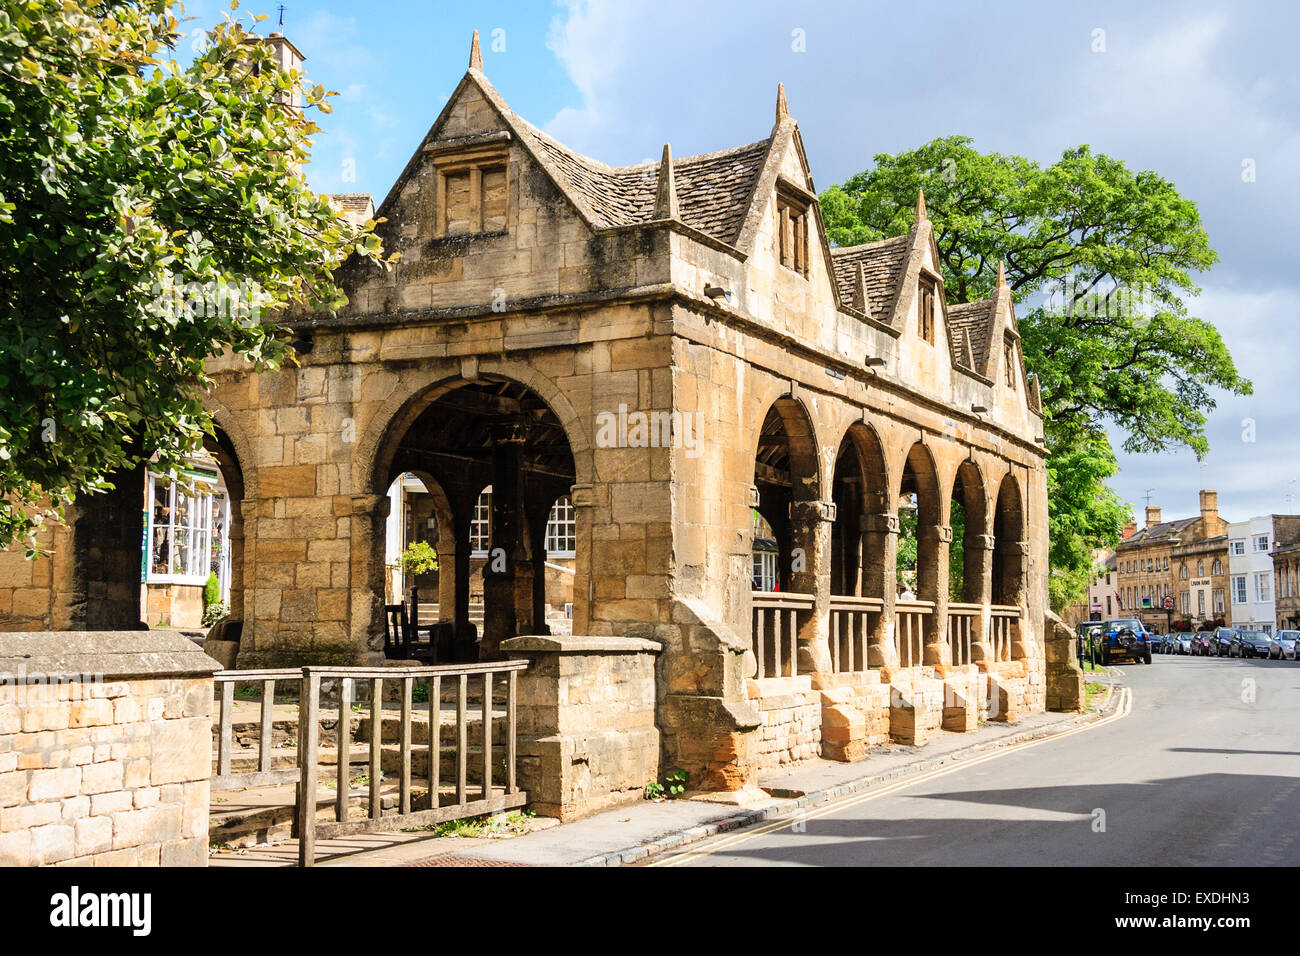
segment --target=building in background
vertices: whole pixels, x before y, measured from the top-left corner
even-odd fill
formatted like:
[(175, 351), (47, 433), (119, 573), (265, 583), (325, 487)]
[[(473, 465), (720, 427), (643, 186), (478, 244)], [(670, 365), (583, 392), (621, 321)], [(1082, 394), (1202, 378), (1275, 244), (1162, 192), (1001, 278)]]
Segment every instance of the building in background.
[(1279, 545), (1275, 543), (1271, 556), (1273, 560), (1276, 622), (1278, 630), (1300, 629), (1300, 541)]
[(1287, 562), (1284, 558), (1281, 574), (1276, 569), (1274, 552), (1297, 544), (1300, 539), (1300, 515), (1264, 515), (1231, 524), (1229, 530), (1230, 596), (1234, 625), (1271, 633), (1279, 628), (1277, 602), (1284, 588), (1289, 598), (1295, 594), (1294, 576), (1285, 579)]
[(1198, 516), (1163, 522), (1159, 505), (1146, 507), (1145, 526), (1116, 547), (1116, 580), (1120, 605), (1124, 614), (1139, 617), (1147, 626), (1162, 631), (1171, 626), (1180, 629), (1197, 628), (1231, 621), (1227, 595), (1228, 569), (1228, 523), (1218, 515), (1216, 490), (1201, 490)]
[[(1108, 549), (1096, 549), (1092, 556), (1094, 563), (1101, 571), (1090, 581), (1084, 600), (1065, 609), (1062, 618), (1072, 627), (1089, 620), (1107, 620), (1120, 614), (1120, 608), (1116, 566), (1116, 551)], [(1134, 533), (1136, 527), (1130, 523), (1125, 528), (1123, 534), (1125, 539)]]

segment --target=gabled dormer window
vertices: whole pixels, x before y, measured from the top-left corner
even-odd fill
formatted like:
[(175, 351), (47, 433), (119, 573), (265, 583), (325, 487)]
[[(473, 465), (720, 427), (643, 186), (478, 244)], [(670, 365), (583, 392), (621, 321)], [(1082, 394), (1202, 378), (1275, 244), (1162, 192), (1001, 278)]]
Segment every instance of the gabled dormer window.
[(918, 333), (921, 339), (932, 345), (934, 340), (936, 317), (936, 287), (932, 280), (922, 277), (919, 283), (918, 308), (919, 317), (918, 322)]
[(1011, 340), (1007, 340), (1004, 345), (1004, 372), (1005, 382), (1007, 386), (1014, 389), (1016, 386), (1015, 363), (1015, 348), (1014, 344)]
[(779, 189), (777, 195), (777, 225), (779, 256), (782, 265), (807, 277), (808, 268), (809, 203), (788, 190)]
[(438, 238), (501, 232), (506, 230), (508, 199), (508, 153), (503, 150), (478, 150), (470, 153), (442, 155), (434, 159), (437, 175), (436, 223), (435, 234)]

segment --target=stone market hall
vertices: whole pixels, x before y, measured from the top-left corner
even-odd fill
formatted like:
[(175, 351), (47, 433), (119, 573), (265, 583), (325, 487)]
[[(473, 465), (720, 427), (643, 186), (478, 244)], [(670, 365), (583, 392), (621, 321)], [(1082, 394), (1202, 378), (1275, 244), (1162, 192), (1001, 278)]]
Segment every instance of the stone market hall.
[[(496, 659), (534, 647), (631, 648), (652, 658), (646, 687), (611, 672), (604, 702), (610, 744), (573, 760), (617, 762), (620, 694), (650, 696), (653, 725), (636, 731), (659, 765), (627, 772), (628, 789), (671, 767), (689, 770), (694, 787), (737, 789), (774, 766), (820, 755), (849, 761), (890, 740), (921, 744), (934, 730), (969, 731), (981, 720), (1078, 705), (1078, 669), (1049, 651), (1047, 490), (1039, 384), (1025, 369), (1011, 292), (1001, 275), (991, 300), (949, 305), (923, 195), (909, 234), (854, 247), (829, 244), (801, 133), (779, 87), (772, 129), (754, 143), (709, 153), (615, 168), (574, 152), (514, 113), (484, 74), (476, 35), (468, 69), (377, 210), (384, 247), (401, 258), (391, 270), (351, 260), (337, 274), (349, 304), (336, 313), (281, 316), (295, 338), (301, 366), (258, 375), (232, 360), (212, 360), (214, 436), (207, 450), (229, 499), (225, 585), (239, 633), (238, 667), (384, 663), (393, 482), (419, 479), (440, 564), (435, 599), (442, 660)], [(141, 554), (144, 475), (119, 477), (117, 492), (75, 506), (47, 561), (0, 554), (0, 630), (127, 629), (142, 621)], [(562, 500), (568, 523), (567, 614), (556, 612), (549, 527)], [(346, 196), (340, 207), (367, 216), (368, 197)]]

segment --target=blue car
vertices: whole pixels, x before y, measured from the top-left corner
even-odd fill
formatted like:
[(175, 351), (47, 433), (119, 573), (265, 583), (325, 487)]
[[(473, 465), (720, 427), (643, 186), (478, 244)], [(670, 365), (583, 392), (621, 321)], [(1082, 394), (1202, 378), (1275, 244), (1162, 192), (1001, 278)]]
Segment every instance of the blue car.
[(1138, 619), (1118, 619), (1105, 622), (1100, 637), (1100, 661), (1104, 666), (1121, 659), (1148, 664), (1152, 662), (1152, 646), (1153, 636)]

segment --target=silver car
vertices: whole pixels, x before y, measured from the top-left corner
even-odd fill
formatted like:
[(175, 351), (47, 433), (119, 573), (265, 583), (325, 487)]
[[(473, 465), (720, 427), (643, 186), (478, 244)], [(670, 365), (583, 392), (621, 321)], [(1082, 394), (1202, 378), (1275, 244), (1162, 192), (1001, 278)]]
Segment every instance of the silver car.
[(1300, 645), (1300, 631), (1292, 630), (1281, 630), (1272, 637), (1269, 654), (1269, 658), (1297, 660), (1297, 650)]

